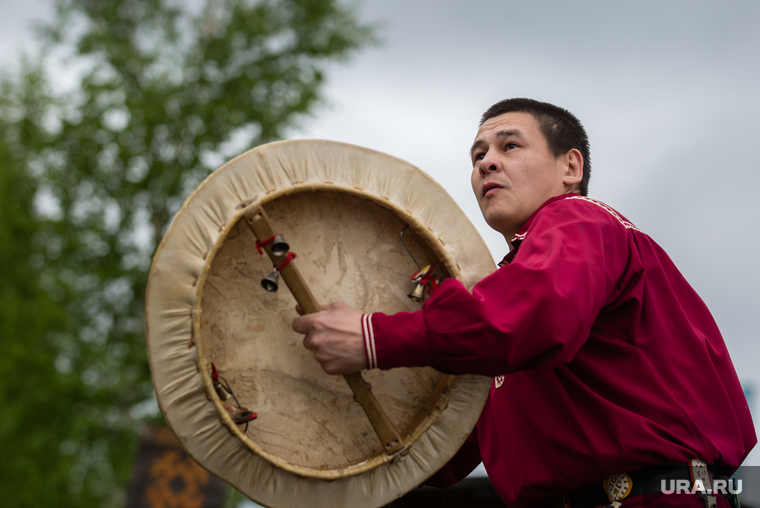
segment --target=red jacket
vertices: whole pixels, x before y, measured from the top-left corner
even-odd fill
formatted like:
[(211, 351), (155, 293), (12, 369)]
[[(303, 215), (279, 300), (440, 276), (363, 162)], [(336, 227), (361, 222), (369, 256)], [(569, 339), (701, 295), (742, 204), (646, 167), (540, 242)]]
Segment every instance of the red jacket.
[(756, 442), (750, 412), (723, 339), (707, 307), (663, 250), (648, 236), (607, 205), (574, 193), (552, 198), (536, 211), (513, 239), (514, 250), (504, 260), (508, 262), (469, 291), (457, 280), (447, 279), (425, 303), (421, 311), (394, 315), (372, 314), (367, 342), (371, 365), (382, 369), (426, 365), (451, 374), (479, 374), (496, 378), (472, 439), (449, 465), (428, 482), (442, 486), (460, 480), (482, 460), (497, 491), (507, 505), (528, 505), (614, 474), (652, 465), (679, 464), (696, 457), (731, 470), (740, 464)]

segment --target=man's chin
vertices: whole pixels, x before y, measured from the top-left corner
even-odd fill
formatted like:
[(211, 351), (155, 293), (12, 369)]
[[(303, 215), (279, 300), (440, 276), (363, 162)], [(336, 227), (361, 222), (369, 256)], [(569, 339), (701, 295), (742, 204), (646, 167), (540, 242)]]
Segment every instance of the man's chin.
[(506, 236), (508, 231), (510, 231), (513, 227), (513, 221), (509, 217), (501, 216), (490, 216), (484, 215), (487, 224), (494, 230)]

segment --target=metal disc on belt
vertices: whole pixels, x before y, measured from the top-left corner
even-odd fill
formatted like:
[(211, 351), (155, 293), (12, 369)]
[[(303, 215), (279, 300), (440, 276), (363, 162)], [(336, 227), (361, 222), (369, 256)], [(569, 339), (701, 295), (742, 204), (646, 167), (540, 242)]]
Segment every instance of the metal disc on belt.
[(377, 507), (387, 504), (423, 482), (454, 455), (474, 427), (488, 394), (491, 379), (478, 376), (449, 376), (428, 368), (365, 371), (362, 378), (371, 385), (371, 396), (399, 440), (392, 452), (342, 376), (326, 375), (291, 327), (297, 301), (280, 280), (278, 292), (267, 292), (261, 284), (279, 258), (268, 258), (249, 223), (252, 210), (263, 210), (275, 233), (280, 234), (296, 257), (286, 256), (320, 304), (343, 301), (363, 312), (393, 313), (419, 310), (423, 304), (408, 297), (417, 287), (410, 277), (428, 265), (429, 281), (456, 277), (469, 288), (496, 268), (479, 234), (447, 193), (426, 174), (402, 160), (359, 147), (327, 141), (292, 141), (263, 145), (234, 159), (209, 176), (184, 203), (158, 249), (151, 268), (146, 299), (147, 343), (155, 390), (164, 418), (187, 451), (204, 467), (262, 505), (274, 507), (326, 506)]

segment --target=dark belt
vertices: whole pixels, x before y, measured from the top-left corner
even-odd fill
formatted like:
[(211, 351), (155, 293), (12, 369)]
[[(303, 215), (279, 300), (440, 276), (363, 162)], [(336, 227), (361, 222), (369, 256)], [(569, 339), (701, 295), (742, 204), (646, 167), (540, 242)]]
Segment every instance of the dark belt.
[[(652, 466), (635, 471), (627, 473), (631, 480), (631, 490), (624, 500), (643, 495), (663, 492), (663, 482), (665, 482), (665, 489), (671, 489), (671, 479), (677, 487), (679, 480), (687, 480), (691, 492), (692, 486), (689, 464), (670, 466)], [(553, 508), (594, 508), (600, 506), (608, 506), (612, 504), (609, 498), (603, 481), (599, 481), (587, 485), (579, 489), (553, 499)], [(708, 466), (711, 479), (727, 481), (727, 477), (717, 472), (713, 466)], [(729, 502), (732, 508), (739, 508), (736, 495), (723, 495)]]

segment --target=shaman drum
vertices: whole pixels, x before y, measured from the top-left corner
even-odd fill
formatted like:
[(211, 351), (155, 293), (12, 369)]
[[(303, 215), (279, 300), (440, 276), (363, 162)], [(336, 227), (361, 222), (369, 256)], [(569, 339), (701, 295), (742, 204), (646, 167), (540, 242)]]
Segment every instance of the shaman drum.
[[(274, 262), (257, 251), (257, 240), (247, 222), (252, 209), (262, 206), (275, 232), (281, 234), (297, 257), (292, 261), (319, 302), (343, 301), (364, 312), (417, 311), (422, 305), (406, 296), (415, 288), (409, 276), (428, 264), (435, 278), (456, 277), (470, 287), (496, 268), (479, 234), (444, 190), (424, 172), (398, 159), (363, 148), (327, 141), (295, 141), (266, 144), (233, 159), (207, 178), (185, 202), (156, 252), (150, 272), (146, 301), (147, 343), (156, 396), (167, 423), (196, 461), (258, 503), (273, 507), (381, 507), (423, 482), (454, 455), (474, 427), (489, 391), (490, 379), (478, 376), (449, 376), (428, 368), (369, 370), (363, 376), (401, 442), (394, 453), (387, 452), (344, 378), (325, 374), (290, 325), (296, 314), (294, 297), (281, 282), (279, 292), (266, 292), (261, 281), (272, 269)], [(238, 424), (230, 408), (238, 405), (256, 412), (259, 418)], [(227, 390), (219, 390), (216, 372), (224, 379)]]

